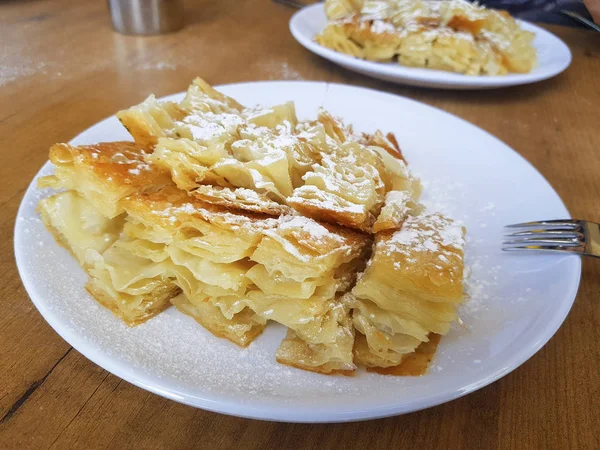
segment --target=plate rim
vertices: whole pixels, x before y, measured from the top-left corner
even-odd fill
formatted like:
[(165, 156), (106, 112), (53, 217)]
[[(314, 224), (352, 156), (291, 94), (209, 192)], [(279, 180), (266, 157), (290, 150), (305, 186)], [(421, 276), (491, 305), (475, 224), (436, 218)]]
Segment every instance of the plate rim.
[(348, 55), (343, 54), (322, 46), (313, 41), (313, 37), (308, 37), (298, 28), (298, 22), (308, 16), (324, 9), (322, 2), (307, 6), (295, 12), (289, 21), (289, 30), (296, 41), (310, 52), (346, 69), (374, 78), (384, 79), (391, 82), (408, 85), (433, 88), (464, 90), (469, 89), (494, 89), (536, 83), (555, 77), (565, 71), (572, 64), (572, 53), (567, 44), (553, 33), (527, 21), (519, 20), (519, 22), (537, 34), (556, 41), (566, 53), (566, 57), (561, 66), (552, 71), (540, 73), (514, 74), (495, 76), (470, 76), (441, 70), (409, 67), (399, 65), (387, 66), (382, 63), (364, 60)]
[[(257, 406), (247, 405), (206, 392), (200, 397), (179, 392), (172, 388), (162, 386), (146, 374), (134, 374), (131, 368), (104, 354), (81, 338), (73, 331), (63, 325), (60, 317), (44, 304), (32, 280), (32, 276), (25, 268), (26, 261), (18, 249), (26, 242), (25, 235), (19, 228), (19, 219), (27, 207), (25, 199), (37, 189), (34, 182), (51, 162), (47, 161), (33, 178), (23, 196), (16, 215), (14, 231), (14, 251), (17, 268), (22, 281), (30, 299), (47, 323), (72, 347), (92, 362), (118, 377), (143, 389), (174, 401), (213, 412), (251, 419), (296, 423), (331, 423), (360, 421), (394, 416), (425, 409), (451, 401), (480, 389), (498, 380), (519, 367), (533, 356), (555, 335), (570, 311), (577, 295), (582, 273), (582, 264), (580, 256), (571, 255), (577, 277), (574, 281), (570, 300), (562, 303), (545, 330), (545, 334), (532, 345), (518, 352), (518, 356), (502, 368), (458, 390), (440, 393), (419, 399), (418, 407), (409, 403), (367, 409), (354, 409), (321, 416), (303, 406), (297, 411), (291, 411), (283, 400), (277, 406), (262, 404)], [(279, 81), (266, 81), (244, 82), (213, 86), (218, 90), (223, 88), (247, 85), (290, 84), (326, 85), (359, 90), (397, 98), (422, 107), (433, 109), (485, 134), (487, 138), (498, 141), (538, 174), (557, 198), (564, 209), (568, 211), (560, 196), (544, 176), (528, 161), (519, 153), (492, 134), (460, 117), (433, 106), (403, 96), (368, 88), (346, 84), (317, 81), (302, 81), (283, 80)], [(70, 143), (92, 128), (116, 116), (112, 115), (95, 123), (72, 138)], [(185, 93), (185, 91), (160, 97), (158, 101)]]

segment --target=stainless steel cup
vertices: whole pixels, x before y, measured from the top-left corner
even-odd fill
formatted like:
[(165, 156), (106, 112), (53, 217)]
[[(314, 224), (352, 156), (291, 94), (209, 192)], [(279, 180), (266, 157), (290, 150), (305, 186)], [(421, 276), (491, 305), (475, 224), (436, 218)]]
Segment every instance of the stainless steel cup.
[(149, 35), (166, 33), (176, 31), (182, 28), (184, 23), (183, 4), (183, 0), (108, 0), (109, 7), (113, 26), (115, 30), (122, 34), (137, 35)]

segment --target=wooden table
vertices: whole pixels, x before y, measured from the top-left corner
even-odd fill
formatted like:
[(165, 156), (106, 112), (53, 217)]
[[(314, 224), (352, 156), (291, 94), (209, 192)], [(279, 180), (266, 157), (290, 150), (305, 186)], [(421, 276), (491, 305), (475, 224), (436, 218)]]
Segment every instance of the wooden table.
[(146, 38), (126, 37), (111, 31), (105, 1), (16, 1), (0, 1), (0, 208), (0, 266), (2, 311), (0, 321), (0, 448), (225, 448), (239, 446), (246, 448), (440, 448), (597, 449), (600, 430), (600, 260), (584, 260), (581, 288), (572, 311), (554, 338), (528, 362), (496, 383), (457, 401), (405, 416), (352, 424), (320, 425), (278, 424), (234, 418), (187, 407), (134, 387), (93, 364), (64, 342), (45, 322), (30, 301), (19, 279), (13, 256), (13, 231), (15, 214), (28, 183), (47, 158), (49, 145), (66, 140), (117, 110), (139, 102), (151, 91), (159, 96), (184, 90), (194, 76), (200, 75), (213, 84), (272, 79), (324, 80), (366, 86), (407, 96), (456, 114), (499, 137), (533, 163), (558, 191), (574, 216), (600, 221), (600, 37), (592, 32), (558, 27), (548, 27), (571, 47), (574, 62), (567, 72), (551, 80), (529, 86), (482, 92), (440, 91), (395, 86), (350, 73), (304, 50), (291, 38), (287, 23), (293, 11), (265, 0), (190, 1), (186, 29), (176, 34)]

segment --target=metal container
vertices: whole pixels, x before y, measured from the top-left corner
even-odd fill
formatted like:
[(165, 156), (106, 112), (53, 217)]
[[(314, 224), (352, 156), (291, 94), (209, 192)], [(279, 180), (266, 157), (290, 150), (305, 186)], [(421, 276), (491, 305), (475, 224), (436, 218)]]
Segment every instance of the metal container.
[(176, 31), (182, 28), (184, 23), (183, 4), (183, 0), (108, 0), (109, 7), (113, 26), (115, 30), (122, 34), (135, 35), (150, 35), (166, 33)]

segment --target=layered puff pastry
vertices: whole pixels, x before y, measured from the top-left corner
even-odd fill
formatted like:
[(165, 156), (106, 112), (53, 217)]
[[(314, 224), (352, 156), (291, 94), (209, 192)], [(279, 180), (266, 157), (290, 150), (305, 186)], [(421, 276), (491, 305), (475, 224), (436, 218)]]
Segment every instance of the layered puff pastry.
[(373, 253), (366, 269), (350, 293), (346, 295), (346, 302), (354, 309), (353, 318), (354, 325), (359, 334), (356, 340), (355, 357), (357, 362), (370, 367), (384, 367), (397, 366), (422, 343), (428, 341), (432, 333), (442, 335), (447, 333), (452, 322), (457, 319), (457, 310), (463, 299), (464, 241), (465, 229), (451, 220), (438, 213), (423, 212), (415, 216), (407, 216), (400, 229), (377, 232)]
[(447, 217), (427, 211), (418, 201), (422, 186), (410, 172), (393, 134), (358, 134), (325, 111), (320, 111), (316, 120), (304, 122), (297, 120), (292, 102), (266, 109), (246, 108), (197, 79), (181, 103), (162, 103), (151, 97), (142, 104), (117, 114), (136, 142), (114, 142), (75, 147), (63, 143), (51, 147), (50, 158), (56, 167), (55, 174), (40, 179), (39, 186), (63, 190), (41, 201), (38, 208), (44, 222), (60, 244), (69, 250), (88, 274), (87, 292), (129, 325), (138, 325), (173, 305), (216, 336), (246, 348), (272, 320), (289, 330), (274, 357), (279, 363), (324, 374), (353, 374), (358, 366), (395, 375), (418, 375), (425, 371), (441, 335), (447, 332), (462, 300), (464, 229)]
[(534, 34), (521, 29), (517, 21), (504, 11), (497, 11), (463, 0), (326, 0), (325, 9), (328, 19), (328, 25), (316, 38), (317, 43), (336, 51), (372, 61), (396, 61), (401, 65), (450, 71), (470, 75), (503, 75), (510, 72), (529, 73), (537, 63), (536, 49), (533, 45)]
[(140, 104), (117, 114), (122, 123), (129, 129), (137, 144), (144, 148), (155, 145), (147, 160), (170, 173), (177, 187), (209, 203), (275, 215), (286, 213), (291, 209), (312, 218), (367, 232), (371, 231), (385, 200), (386, 193), (392, 190), (404, 190), (417, 200), (421, 190), (418, 180), (410, 174), (393, 134), (385, 136), (380, 132), (359, 135), (323, 110), (314, 121), (299, 122), (296, 116), (294, 104), (290, 102), (264, 109), (247, 108), (211, 88), (198, 78), (190, 87), (184, 100), (178, 104), (170, 102), (159, 103), (152, 96)]
[[(175, 188), (166, 188), (154, 193), (132, 196), (125, 200), (124, 205), (128, 215), (125, 231), (129, 238), (142, 239), (150, 243), (136, 245), (140, 248), (164, 245), (163, 255), (171, 262), (170, 275), (186, 297), (176, 299), (174, 303), (181, 311), (193, 317), (212, 333), (244, 346), (260, 333), (268, 320), (275, 320), (293, 330), (307, 343), (324, 344), (335, 342), (335, 335), (338, 325), (329, 313), (334, 306), (336, 297), (351, 286), (356, 267), (363, 261), (372, 241), (369, 236), (329, 224), (322, 225), (311, 219), (299, 216), (283, 215), (277, 218), (238, 211), (228, 211), (217, 206), (204, 203)], [(345, 361), (352, 362), (351, 347)]]
[(123, 198), (136, 192), (154, 189), (171, 183), (171, 179), (168, 173), (151, 162), (146, 160), (147, 155), (143, 147), (131, 142), (108, 142), (74, 147), (68, 144), (56, 144), (51, 147), (49, 153), (49, 158), (56, 168), (54, 175), (43, 177), (38, 181), (38, 187), (45, 188), (64, 189), (76, 191), (96, 207), (106, 218), (113, 218), (124, 212), (119, 202)]
[(85, 288), (100, 303), (112, 311), (129, 325), (136, 325), (159, 313), (169, 305), (169, 299), (178, 293), (178, 289), (164, 273), (165, 265), (139, 255), (137, 247), (125, 248), (121, 245), (127, 218), (121, 200), (132, 194), (156, 190), (172, 184), (168, 173), (145, 161), (146, 153), (143, 148), (133, 142), (114, 142), (74, 147), (67, 144), (56, 144), (50, 148), (50, 159), (56, 167), (55, 174), (40, 178), (37, 185), (42, 188), (67, 189), (39, 202), (38, 209), (43, 221), (59, 243), (70, 251), (91, 277)]

